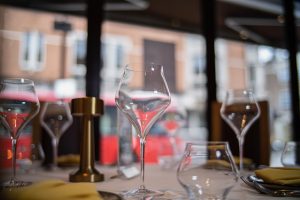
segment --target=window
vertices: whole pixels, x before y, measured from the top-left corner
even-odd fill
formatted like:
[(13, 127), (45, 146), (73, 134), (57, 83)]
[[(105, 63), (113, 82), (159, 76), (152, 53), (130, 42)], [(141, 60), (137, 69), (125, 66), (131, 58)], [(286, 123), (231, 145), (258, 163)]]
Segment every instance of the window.
[(76, 64), (79, 65), (85, 65), (86, 49), (86, 41), (82, 39), (78, 40), (76, 40)]
[[(152, 40), (144, 39), (144, 67), (155, 60), (156, 64), (160, 64), (164, 66), (164, 73), (170, 92), (174, 93), (178, 93), (178, 89), (176, 87), (176, 75), (175, 56), (175, 52), (176, 48), (175, 43), (168, 42), (164, 42)], [(147, 79), (143, 81), (145, 81), (145, 85), (147, 85), (146, 83), (150, 81), (157, 81), (155, 80), (149, 80)]]
[(123, 67), (124, 59), (124, 48), (121, 44), (117, 44), (116, 47), (116, 65), (117, 69), (121, 69)]
[(118, 82), (119, 77), (121, 71), (126, 64), (129, 64), (126, 60), (127, 57), (132, 45), (130, 39), (125, 36), (116, 35), (110, 34), (106, 34), (108, 35), (105, 35), (102, 41), (102, 50), (103, 68), (101, 74), (101, 75), (103, 82), (103, 90), (108, 92), (113, 89), (114, 89)]
[(186, 75), (185, 79), (186, 81), (186, 85), (188, 89), (192, 93), (196, 92), (195, 91), (199, 92), (201, 90), (205, 90), (206, 77), (205, 72), (206, 62), (205, 58), (205, 54), (203, 46), (204, 46), (204, 41), (203, 37), (199, 35), (187, 34), (185, 39), (186, 53), (185, 57), (187, 58), (185, 59), (186, 65)]
[(45, 57), (44, 38), (43, 34), (39, 32), (35, 31), (31, 31), (29, 32), (25, 32), (23, 35), (22, 42), (22, 46), (21, 51), (22, 49), (21, 56), (21, 69), (27, 71), (39, 71), (42, 69)]
[(249, 73), (248, 71), (249, 77), (249, 79), (251, 83), (255, 82), (256, 80), (256, 69), (254, 65), (252, 64), (251, 63), (248, 67)]
[(285, 111), (290, 109), (291, 105), (290, 94), (289, 90), (285, 89), (281, 90), (279, 90), (279, 96), (278, 94), (279, 102), (279, 106), (281, 110), (285, 110)]
[(80, 33), (74, 38), (76, 38), (74, 42), (74, 53), (73, 51), (74, 59), (74, 64), (72, 70), (73, 75), (76, 76), (80, 77), (84, 77), (86, 73), (86, 66), (85, 68), (86, 61), (85, 63), (86, 55), (86, 36), (84, 33)]
[(117, 132), (116, 128), (117, 126), (117, 109), (115, 106), (111, 105), (107, 105), (106, 107), (105, 105), (105, 115), (104, 115), (101, 117), (100, 128), (102, 134), (107, 135), (115, 135)]
[(194, 54), (192, 58), (193, 75), (194, 83), (194, 88), (196, 89), (200, 89), (204, 87), (206, 82), (205, 74), (204, 69), (205, 71), (205, 59), (202, 55), (198, 54)]
[(194, 55), (192, 59), (193, 64), (193, 68), (194, 74), (198, 76), (200, 73), (204, 73), (205, 65), (205, 58), (204, 58), (199, 55)]

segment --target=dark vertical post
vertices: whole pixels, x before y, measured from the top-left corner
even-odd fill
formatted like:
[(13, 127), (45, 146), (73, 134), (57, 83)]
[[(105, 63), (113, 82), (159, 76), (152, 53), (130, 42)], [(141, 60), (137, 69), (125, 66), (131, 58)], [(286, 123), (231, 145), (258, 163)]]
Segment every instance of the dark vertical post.
[[(104, 11), (103, 8), (104, 0), (87, 0), (87, 44), (86, 67), (87, 67), (86, 74), (86, 96), (99, 98), (101, 81), (100, 76), (100, 72), (102, 68), (101, 55), (101, 28), (103, 20), (103, 15)], [(100, 137), (99, 124), (99, 118), (95, 118), (94, 126), (95, 142), (95, 159), (98, 160), (99, 158), (99, 141)]]
[(296, 56), (297, 52), (297, 42), (296, 29), (294, 12), (295, 12), (294, 4), (294, 0), (283, 0), (285, 21), (285, 34), (287, 47), (289, 54), (289, 60), (290, 82), (291, 99), (292, 107), (291, 106), (292, 113), (292, 124), (293, 136), (293, 140), (298, 141), (300, 141), (300, 122), (299, 118), (300, 114), (299, 105), (299, 90), (298, 79), (297, 60)]
[[(206, 116), (208, 132), (209, 134), (208, 139), (211, 140), (212, 122), (211, 118), (212, 114), (212, 102), (217, 100), (216, 99), (216, 89), (215, 56), (215, 48), (214, 44), (216, 35), (215, 12), (216, 1), (214, 0), (202, 0), (202, 5), (200, 5), (202, 8), (201, 12), (202, 14), (203, 34), (205, 38), (206, 50), (206, 71), (207, 81), (206, 85), (207, 93), (207, 97)], [(217, 114), (219, 113), (214, 113)]]

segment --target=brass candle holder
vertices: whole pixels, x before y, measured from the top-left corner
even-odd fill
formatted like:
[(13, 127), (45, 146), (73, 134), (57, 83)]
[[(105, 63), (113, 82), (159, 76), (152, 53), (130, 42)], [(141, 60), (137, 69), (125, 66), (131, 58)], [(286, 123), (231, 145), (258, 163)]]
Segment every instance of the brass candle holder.
[(80, 156), (80, 163), (79, 170), (69, 176), (69, 180), (72, 182), (95, 182), (104, 181), (104, 175), (98, 172), (94, 167), (95, 157), (94, 150), (95, 152), (94, 141), (94, 129), (93, 118), (100, 116), (103, 112), (104, 105), (102, 100), (95, 97), (86, 97), (82, 98), (72, 99), (71, 104), (71, 112), (74, 117), (80, 117), (82, 121), (82, 130), (80, 130), (81, 137)]

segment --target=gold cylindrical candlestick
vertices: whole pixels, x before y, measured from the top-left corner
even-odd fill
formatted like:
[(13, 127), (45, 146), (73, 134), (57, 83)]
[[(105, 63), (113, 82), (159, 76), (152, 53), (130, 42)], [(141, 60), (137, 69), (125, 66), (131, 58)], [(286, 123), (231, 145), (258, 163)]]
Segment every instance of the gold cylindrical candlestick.
[(103, 113), (103, 109), (104, 105), (102, 100), (95, 97), (86, 97), (82, 98), (72, 99), (71, 103), (71, 107), (72, 115), (76, 117), (81, 117), (82, 123), (81, 137), (80, 156), (80, 163), (79, 170), (69, 176), (69, 180), (72, 182), (98, 182), (104, 180), (104, 175), (98, 172), (94, 167), (95, 157), (94, 150), (95, 152), (94, 141), (94, 129), (93, 118), (99, 116)]

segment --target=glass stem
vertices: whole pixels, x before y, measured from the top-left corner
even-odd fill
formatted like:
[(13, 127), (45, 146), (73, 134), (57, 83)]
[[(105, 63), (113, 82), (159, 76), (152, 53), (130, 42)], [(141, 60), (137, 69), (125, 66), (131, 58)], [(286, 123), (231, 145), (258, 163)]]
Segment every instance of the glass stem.
[(141, 169), (140, 167), (141, 172), (140, 177), (140, 184), (139, 189), (145, 189), (144, 180), (144, 169), (145, 163), (144, 165), (145, 152), (145, 148), (146, 140), (141, 138), (140, 139), (140, 159), (141, 167), (140, 165)]
[(243, 171), (243, 149), (244, 141), (244, 137), (240, 136), (238, 139), (239, 147), (239, 159), (240, 175), (241, 175)]
[(13, 176), (11, 180), (13, 183), (16, 179), (16, 167), (17, 151), (17, 139), (13, 138), (12, 141), (12, 162), (13, 172)]
[[(58, 126), (59, 125), (55, 124), (56, 125), (54, 129), (54, 137), (52, 138), (53, 154), (53, 161), (54, 167), (55, 167), (59, 166), (57, 165), (58, 163), (57, 164), (58, 152), (58, 146), (60, 138), (60, 134), (59, 130), (60, 131)], [(58, 122), (57, 120), (56, 123)]]
[(55, 168), (57, 165), (58, 150), (58, 146), (59, 138), (52, 138), (52, 142), (53, 154), (53, 164)]

